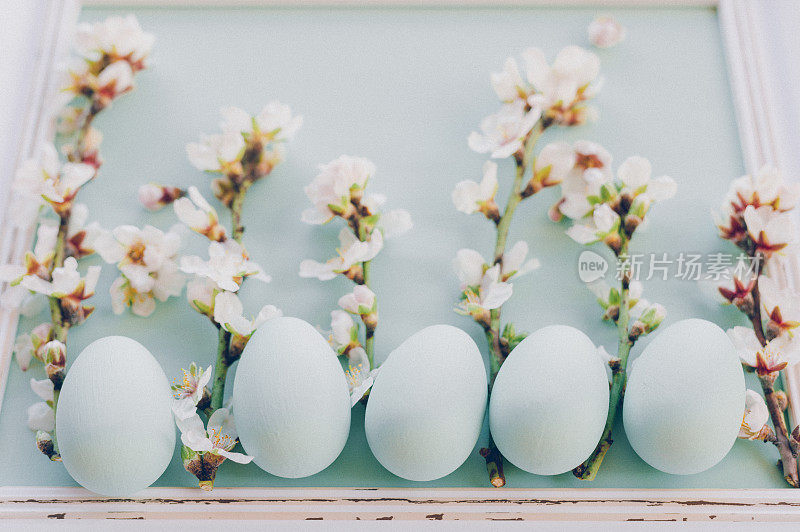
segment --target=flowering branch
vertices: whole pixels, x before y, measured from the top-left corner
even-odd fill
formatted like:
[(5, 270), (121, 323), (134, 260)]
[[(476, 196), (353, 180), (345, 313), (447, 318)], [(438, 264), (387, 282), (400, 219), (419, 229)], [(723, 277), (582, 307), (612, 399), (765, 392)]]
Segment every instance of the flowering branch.
[[(727, 303), (733, 305), (749, 318), (752, 329), (737, 326), (727, 332), (738, 348), (744, 367), (757, 372), (764, 398), (748, 389), (748, 403), (739, 437), (771, 442), (778, 448), (783, 476), (791, 487), (800, 487), (800, 475), (798, 471), (798, 429), (789, 434), (784, 413), (787, 403), (784, 393), (774, 387), (781, 370), (800, 359), (800, 349), (794, 331), (800, 324), (799, 295), (789, 290), (780, 280), (780, 272), (773, 269), (781, 267), (776, 258), (794, 240), (796, 231), (790, 213), (800, 196), (800, 185), (785, 185), (776, 169), (764, 166), (756, 176), (745, 175), (733, 182), (724, 203), (722, 216), (716, 221), (722, 238), (732, 242), (743, 251), (749, 264), (747, 269), (741, 260), (732, 274), (733, 287), (719, 286), (719, 292)], [(767, 425), (767, 412), (774, 428)]]
[[(525, 338), (526, 333), (517, 333), (511, 322), (501, 327), (501, 307), (512, 295), (512, 285), (509, 281), (538, 267), (538, 260), (526, 260), (528, 245), (519, 241), (507, 251), (508, 233), (515, 211), (522, 200), (561, 182), (567, 172), (559, 149), (543, 149), (534, 161), (534, 149), (543, 132), (552, 125), (572, 126), (584, 123), (592, 112), (584, 103), (594, 95), (593, 83), (599, 72), (599, 59), (593, 54), (573, 45), (560, 51), (551, 68), (540, 49), (531, 48), (523, 52), (526, 68), (526, 80), (521, 76), (516, 62), (512, 57), (506, 61), (503, 72), (492, 74), (492, 86), (503, 105), (499, 112), (484, 119), (481, 124), (481, 133), (473, 132), (468, 139), (469, 147), (479, 153), (489, 153), (492, 159), (514, 157), (515, 175), (510, 194), (502, 213), (495, 201), (497, 186), (497, 165), (492, 161), (485, 162), (482, 182), (464, 181), (457, 184), (452, 196), (456, 208), (465, 214), (481, 213), (497, 226), (494, 253), (491, 263), (486, 263), (479, 252), (469, 249), (458, 250), (454, 265), (461, 284), (461, 299), (455, 309), (458, 313), (472, 317), (484, 329), (490, 354), (490, 393), (496, 376), (503, 362), (516, 345)], [(497, 488), (505, 485), (502, 456), (490, 435), (488, 447), (480, 451), (486, 462), (490, 483)]]
[[(371, 288), (370, 270), (372, 261), (382, 249), (384, 239), (404, 233), (412, 227), (410, 214), (401, 208), (382, 213), (380, 209), (386, 199), (383, 195), (366, 193), (366, 187), (375, 170), (374, 164), (367, 159), (343, 155), (335, 160), (320, 166), (320, 173), (304, 190), (314, 206), (304, 211), (301, 218), (304, 222), (314, 225), (324, 224), (338, 217), (347, 225), (339, 233), (340, 246), (337, 250), (337, 256), (323, 263), (308, 259), (301, 262), (299, 272), (301, 277), (327, 281), (342, 275), (356, 284), (353, 290), (339, 299), (340, 310), (332, 311), (330, 342), (337, 354), (348, 358), (347, 375), (351, 391), (351, 399), (354, 404), (363, 398), (371, 386), (377, 369), (374, 362), (375, 332), (378, 325), (377, 297)], [(350, 315), (359, 316), (364, 327), (364, 342), (359, 339), (359, 328)]]
[(619, 166), (616, 181), (610, 171), (611, 155), (598, 145), (582, 141), (574, 146), (574, 165), (569, 179), (565, 179), (562, 188), (563, 197), (554, 208), (561, 214), (576, 220), (566, 233), (577, 242), (586, 246), (602, 241), (616, 256), (619, 289), (613, 289), (596, 279), (591, 285), (604, 312), (602, 319), (615, 322), (618, 333), (617, 355), (606, 360), (611, 369), (612, 376), (608, 411), (603, 433), (596, 448), (586, 461), (573, 470), (574, 475), (584, 480), (593, 480), (613, 441), (612, 432), (616, 417), (621, 408), (627, 380), (627, 362), (632, 347), (639, 338), (654, 331), (665, 318), (664, 307), (641, 299), (642, 284), (634, 280), (634, 267), (629, 252), (629, 244), (635, 232), (644, 221), (653, 203), (671, 198), (676, 192), (675, 182), (667, 176), (652, 178), (650, 162), (641, 157), (630, 157)]
[[(252, 320), (243, 315), (243, 306), (237, 295), (247, 277), (270, 282), (260, 266), (251, 260), (243, 244), (244, 228), (242, 214), (246, 194), (252, 185), (267, 176), (283, 159), (285, 142), (292, 138), (302, 122), (302, 117), (293, 117), (289, 107), (273, 100), (255, 117), (235, 107), (223, 108), (222, 133), (203, 137), (200, 142), (187, 145), (188, 158), (196, 168), (218, 176), (211, 182), (214, 195), (231, 213), (230, 233), (221, 225), (216, 211), (194, 186), (185, 191), (174, 187), (148, 185), (139, 192), (145, 206), (154, 210), (174, 201), (175, 214), (186, 225), (209, 240), (208, 261), (196, 256), (182, 256), (179, 270), (196, 277), (187, 285), (187, 298), (192, 308), (209, 319), (217, 329), (218, 338), (211, 390), (205, 389), (212, 376), (211, 366), (202, 373), (194, 362), (183, 374), (184, 378), (173, 386), (175, 401), (173, 409), (183, 444), (181, 454), (184, 468), (196, 477), (201, 488), (210, 491), (213, 487), (217, 469), (227, 458), (244, 464), (253, 458), (232, 451), (238, 441), (233, 414), (223, 403), (228, 369), (238, 359), (256, 328), (269, 319), (281, 315), (281, 311), (272, 305), (264, 306)], [(207, 417), (206, 423), (200, 416), (200, 412)]]
[(94, 253), (93, 244), (100, 230), (96, 223), (83, 228), (88, 212), (85, 206), (74, 202), (81, 187), (95, 178), (102, 161), (98, 151), (102, 136), (92, 125), (95, 117), (110, 106), (115, 98), (132, 90), (134, 74), (145, 68), (145, 61), (153, 43), (153, 36), (143, 32), (135, 18), (111, 17), (100, 23), (79, 25), (74, 48), (81, 57), (79, 65), (69, 71), (70, 80), (59, 99), (58, 131), (67, 160), (62, 166), (53, 144), (45, 145), (40, 159), (26, 162), (18, 171), (12, 186), (21, 207), (21, 215), (16, 223), (27, 226), (36, 223), (43, 204), (48, 204), (58, 219), (57, 230), (45, 220), (38, 226), (35, 250), (26, 254), (24, 266), (7, 265), (0, 268), (0, 281), (8, 281), (10, 286), (3, 294), (2, 303), (7, 306), (18, 306), (31, 294), (44, 294), (49, 299), (50, 323), (38, 326), (29, 334), (21, 335), (14, 346), (19, 366), (25, 371), (33, 356), (44, 363), (48, 381), (31, 380), (32, 390), (44, 400), (29, 407), (28, 426), (36, 432), (37, 447), (53, 461), (60, 461), (55, 433), (55, 421), (60, 389), (66, 373), (66, 343), (70, 328), (83, 322), (95, 308), (81, 303), (93, 295), (100, 268), (92, 265), (84, 278), (77, 271), (77, 260)]

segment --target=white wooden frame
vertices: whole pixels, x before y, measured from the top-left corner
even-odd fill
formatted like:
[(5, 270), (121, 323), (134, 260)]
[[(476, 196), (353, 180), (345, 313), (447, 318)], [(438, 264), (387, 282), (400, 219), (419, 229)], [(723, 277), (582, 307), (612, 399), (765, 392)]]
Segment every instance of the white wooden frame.
[[(159, 519), (330, 519), (334, 520), (355, 519), (599, 521), (800, 521), (800, 490), (782, 489), (756, 490), (538, 489), (416, 489), (217, 488), (210, 494), (194, 488), (148, 488), (137, 498), (114, 499), (101, 497), (77, 487), (28, 487), (0, 486), (0, 518)], [(765, 163), (779, 164), (780, 156), (774, 125), (775, 109), (767, 89), (762, 38), (753, 24), (755, 5), (749, 0), (569, 0), (560, 3), (570, 5), (694, 5), (717, 6), (726, 51), (745, 164), (750, 173)], [(80, 0), (48, 0), (34, 82), (16, 164), (35, 154), (36, 147), (51, 134), (46, 105), (54, 83), (55, 65), (65, 53), (80, 7)], [(261, 5), (314, 4), (337, 5), (416, 4), (481, 4), (482, 0), (262, 0), (85, 0), (85, 4), (166, 5)], [(7, 378), (18, 316), (0, 308), (0, 408)], [(32, 231), (19, 231), (7, 222), (0, 226), (0, 263), (20, 261), (32, 238)], [(800, 420), (800, 364), (784, 375), (794, 420)], [(796, 288), (800, 288), (800, 264), (795, 256), (782, 262), (784, 280)], [(553, 0), (503, 0), (508, 5), (553, 4)], [(0, 196), (0, 216), (8, 210), (9, 196)]]

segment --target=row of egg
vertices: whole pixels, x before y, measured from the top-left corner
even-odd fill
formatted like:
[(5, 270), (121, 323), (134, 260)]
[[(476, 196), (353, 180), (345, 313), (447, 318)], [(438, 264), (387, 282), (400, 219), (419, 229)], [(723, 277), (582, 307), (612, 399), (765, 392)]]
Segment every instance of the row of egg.
[[(144, 347), (127, 337), (107, 337), (90, 344), (76, 359), (64, 383), (57, 413), (57, 440), (65, 467), (75, 480), (88, 489), (105, 495), (128, 495), (148, 486), (163, 473), (173, 456), (175, 437), (168, 382), (159, 364)], [(305, 321), (286, 317), (270, 320), (253, 335), (240, 360), (233, 388), (233, 409), (242, 446), (260, 468), (280, 477), (296, 478), (312, 475), (328, 467), (340, 454), (349, 436), (351, 402), (342, 369), (324, 338)], [(458, 468), (472, 452), (481, 432), (487, 403), (487, 380), (482, 357), (474, 341), (460, 329), (440, 324), (419, 331), (394, 350), (381, 367), (366, 408), (365, 429), (370, 450), (385, 468), (404, 479), (423, 481), (443, 477)], [(703, 471), (722, 459), (736, 440), (744, 408), (745, 387), (742, 371), (730, 341), (719, 327), (703, 320), (684, 320), (662, 331), (632, 364), (623, 410), (624, 427), (632, 447), (646, 462), (667, 473), (686, 474)], [(588, 457), (600, 439), (606, 419), (609, 397), (608, 374), (589, 337), (568, 326), (547, 326), (525, 338), (508, 357), (497, 376), (488, 406), (491, 432), (498, 448), (511, 463), (534, 474), (550, 475), (568, 472)]]

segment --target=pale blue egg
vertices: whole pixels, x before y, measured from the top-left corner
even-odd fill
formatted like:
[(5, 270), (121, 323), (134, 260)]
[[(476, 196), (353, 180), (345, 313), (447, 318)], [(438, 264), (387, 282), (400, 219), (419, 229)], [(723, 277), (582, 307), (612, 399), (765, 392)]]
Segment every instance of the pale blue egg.
[(623, 406), (623, 420), (627, 437), (636, 453), (646, 462), (655, 468), (671, 474), (693, 474), (707, 470), (725, 457), (736, 440), (743, 417), (746, 391), (742, 367), (734, 346), (723, 330), (713, 323), (699, 319), (688, 319), (677, 322), (660, 332), (629, 367), (629, 376)]
[(233, 392), (233, 410), (241, 444), (257, 465), (267, 472), (280, 477), (295, 478), (310, 476), (326, 468), (338, 457), (348, 439), (351, 407), (348, 384), (341, 366), (333, 350), (319, 332), (307, 322), (292, 317), (282, 317), (269, 320), (254, 333), (245, 348), (237, 368)]
[(553, 475), (567, 472), (582, 463), (594, 450), (601, 436), (607, 416), (609, 396), (609, 383), (602, 359), (598, 356), (593, 342), (582, 332), (572, 327), (560, 325), (552, 325), (540, 329), (527, 337), (513, 350), (503, 364), (496, 378), (490, 399), (489, 416), (491, 432), (498, 448), (506, 459), (519, 468), (539, 475)]
[(109, 336), (92, 342), (80, 354), (69, 369), (60, 394), (56, 418), (58, 446), (65, 468), (78, 483), (92, 491), (107, 496), (129, 496), (151, 485), (166, 469), (174, 453), (176, 433), (170, 406), (171, 392), (167, 379), (160, 365), (145, 347), (130, 338), (119, 336)]
[(473, 450), (480, 433), (485, 413), (487, 394), (487, 379), (480, 351), (471, 337), (459, 329), (446, 325), (437, 325), (423, 329), (410, 337), (392, 352), (381, 366), (370, 394), (365, 416), (365, 430), (369, 446), (377, 460), (388, 470), (396, 475), (409, 480), (425, 481), (440, 478), (452, 472), (462, 464)]

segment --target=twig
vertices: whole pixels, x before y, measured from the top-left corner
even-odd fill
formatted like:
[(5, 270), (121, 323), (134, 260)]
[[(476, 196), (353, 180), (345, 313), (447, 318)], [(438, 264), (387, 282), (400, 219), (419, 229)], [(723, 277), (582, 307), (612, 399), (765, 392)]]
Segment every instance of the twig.
[[(216, 358), (214, 369), (214, 379), (211, 392), (211, 399), (209, 409), (211, 413), (216, 410), (222, 407), (224, 399), (224, 393), (228, 368), (233, 361), (229, 356), (230, 347), (231, 333), (218, 324), (218, 342)], [(243, 206), (244, 199), (247, 187), (239, 187), (235, 192), (230, 206), (232, 225), (232, 235), (234, 240), (240, 244), (244, 233), (244, 227), (241, 222), (241, 213)]]
[(572, 471), (575, 476), (583, 480), (594, 480), (604, 458), (613, 443), (612, 432), (616, 417), (623, 403), (627, 379), (626, 367), (631, 348), (635, 341), (631, 336), (629, 329), (629, 316), (631, 271), (627, 260), (628, 240), (624, 237), (618, 258), (622, 269), (619, 312), (617, 320), (618, 342), (617, 360), (612, 367), (612, 377), (607, 418), (601, 438), (597, 446), (587, 460)]
[[(781, 468), (785, 479), (791, 487), (800, 487), (800, 478), (798, 474), (797, 449), (792, 446), (788, 436), (788, 431), (782, 407), (773, 386), (779, 372), (759, 375), (759, 380), (775, 431), (775, 438), (773, 442), (779, 451)], [(761, 312), (760, 294), (758, 282), (761, 272), (759, 272), (752, 290), (753, 302), (753, 309), (749, 316), (756, 336), (763, 348), (768, 343), (764, 334)]]
[[(516, 173), (512, 188), (505, 209), (496, 226), (497, 231), (493, 263), (502, 265), (510, 226), (515, 210), (523, 198), (522, 193), (522, 185), (527, 171), (529, 167), (533, 149), (545, 128), (540, 120), (525, 140), (522, 156), (515, 156), (516, 166)], [(503, 351), (501, 344), (500, 308), (490, 310), (490, 320), (488, 327), (484, 324), (487, 341), (490, 352), (490, 392), (496, 376), (506, 356)], [(501, 487), (505, 485), (505, 478), (503, 468), (503, 458), (496, 446), (490, 433), (489, 447), (481, 450), (481, 454), (485, 458), (487, 470), (491, 484), (496, 487)]]

